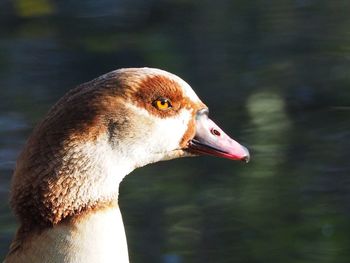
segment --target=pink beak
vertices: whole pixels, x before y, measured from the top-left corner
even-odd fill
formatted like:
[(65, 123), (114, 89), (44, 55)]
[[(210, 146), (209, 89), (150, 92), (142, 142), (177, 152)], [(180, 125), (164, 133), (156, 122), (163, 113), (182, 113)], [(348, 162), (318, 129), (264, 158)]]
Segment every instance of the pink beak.
[(188, 145), (189, 149), (188, 150), (196, 154), (206, 154), (230, 159), (235, 160), (240, 160), (245, 162), (249, 162), (250, 158), (249, 150), (231, 138), (210, 119), (208, 117), (208, 109), (203, 109), (198, 112), (196, 118), (196, 133), (194, 138), (190, 141)]

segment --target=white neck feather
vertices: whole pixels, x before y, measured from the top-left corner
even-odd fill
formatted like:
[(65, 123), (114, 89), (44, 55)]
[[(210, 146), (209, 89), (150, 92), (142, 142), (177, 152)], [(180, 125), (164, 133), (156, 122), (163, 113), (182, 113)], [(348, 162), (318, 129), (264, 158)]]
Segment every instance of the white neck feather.
[[(103, 210), (88, 214), (84, 219), (72, 225), (58, 227), (57, 233), (51, 233), (52, 236), (62, 236), (64, 242), (58, 242), (58, 244), (65, 246), (68, 253), (64, 256), (70, 259), (68, 262), (83, 262), (87, 263), (92, 262), (118, 262), (123, 263), (129, 262), (127, 244), (122, 217), (118, 206), (107, 208)], [(56, 251), (60, 250), (58, 247)]]
[(129, 262), (127, 245), (122, 218), (118, 207), (114, 206), (86, 214), (74, 222), (60, 224), (50, 229), (46, 230), (39, 235), (33, 236), (31, 240), (24, 247), (22, 253), (14, 255), (6, 259), (5, 263), (14, 262), (38, 262), (57, 263), (61, 262), (78, 263), (114, 262), (125, 263)]

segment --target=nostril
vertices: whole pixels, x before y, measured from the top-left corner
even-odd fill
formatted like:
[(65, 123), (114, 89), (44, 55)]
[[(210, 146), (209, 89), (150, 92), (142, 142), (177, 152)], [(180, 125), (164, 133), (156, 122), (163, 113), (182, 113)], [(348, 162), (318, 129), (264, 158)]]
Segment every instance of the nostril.
[(218, 130), (214, 129), (211, 129), (211, 133), (216, 136), (220, 136), (221, 134)]

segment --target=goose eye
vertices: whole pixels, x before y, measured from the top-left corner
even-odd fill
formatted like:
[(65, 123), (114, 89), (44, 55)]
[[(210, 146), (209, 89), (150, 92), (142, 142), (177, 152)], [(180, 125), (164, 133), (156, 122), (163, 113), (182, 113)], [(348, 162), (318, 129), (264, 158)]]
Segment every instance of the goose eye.
[(169, 100), (165, 98), (160, 98), (158, 99), (153, 102), (153, 107), (154, 105), (157, 109), (162, 110), (166, 110), (171, 108), (172, 106)]

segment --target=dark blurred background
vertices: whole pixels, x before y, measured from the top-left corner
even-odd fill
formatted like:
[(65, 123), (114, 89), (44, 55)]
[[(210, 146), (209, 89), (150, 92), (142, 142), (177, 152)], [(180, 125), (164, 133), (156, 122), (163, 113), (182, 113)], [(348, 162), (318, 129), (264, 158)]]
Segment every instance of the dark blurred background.
[(210, 157), (184, 159), (150, 165), (134, 172), (126, 178), (121, 187), (120, 201), (127, 232), (131, 262), (136, 263), (152, 262), (171, 263), (198, 262), (296, 262), (301, 263), (350, 262), (350, 163), (349, 159), (350, 139), (350, 2), (343, 0), (266, 0), (262, 1), (224, 0), (219, 1), (169, 0), (0, 0), (0, 260), (5, 255), (17, 225), (8, 205), (9, 186), (16, 158), (33, 126), (63, 94), (76, 85), (118, 68), (146, 66), (162, 68), (178, 75), (187, 80), (211, 109), (211, 117), (231, 135), (251, 150), (252, 160), (248, 165)]

